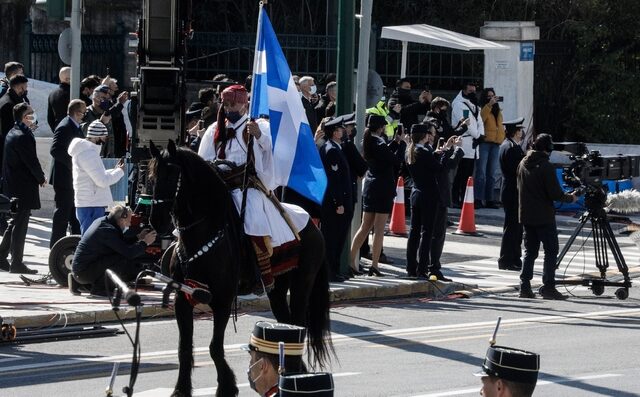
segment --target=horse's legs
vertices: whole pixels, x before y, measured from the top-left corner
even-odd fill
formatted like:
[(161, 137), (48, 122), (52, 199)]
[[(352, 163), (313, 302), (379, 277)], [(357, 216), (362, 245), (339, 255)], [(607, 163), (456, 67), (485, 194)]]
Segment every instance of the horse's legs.
[(271, 309), (274, 316), (279, 323), (284, 323), (291, 324), (291, 313), (287, 301), (287, 293), (290, 287), (291, 281), (291, 274), (298, 271), (294, 270), (275, 277), (275, 281), (274, 288), (268, 293)]
[(193, 309), (182, 292), (177, 292), (175, 300), (175, 312), (179, 333), (179, 346), (178, 350), (179, 366), (179, 372), (178, 379), (172, 397), (176, 397), (191, 396), (192, 390), (191, 373), (193, 365)]
[(224, 346), (224, 342), (225, 330), (230, 316), (233, 293), (229, 291), (229, 294), (224, 296), (214, 296), (210, 306), (213, 310), (214, 322), (213, 337), (209, 347), (211, 357), (216, 365), (218, 388), (217, 386), (216, 397), (238, 396), (239, 391), (237, 387), (235, 375), (225, 359)]

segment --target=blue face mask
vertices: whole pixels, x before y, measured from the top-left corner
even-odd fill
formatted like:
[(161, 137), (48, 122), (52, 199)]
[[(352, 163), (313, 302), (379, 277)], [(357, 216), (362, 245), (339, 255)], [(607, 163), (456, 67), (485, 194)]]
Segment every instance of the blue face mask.
[(105, 99), (101, 100), (99, 107), (104, 111), (108, 110), (110, 107), (110, 102), (108, 99)]
[(235, 112), (227, 112), (226, 115), (227, 119), (232, 123), (236, 123), (242, 116), (239, 111), (238, 113), (237, 111)]

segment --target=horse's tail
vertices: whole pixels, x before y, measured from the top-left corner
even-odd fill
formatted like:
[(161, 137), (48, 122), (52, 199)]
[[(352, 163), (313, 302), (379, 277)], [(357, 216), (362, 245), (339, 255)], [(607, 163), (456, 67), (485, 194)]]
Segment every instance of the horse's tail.
[(323, 262), (316, 276), (309, 299), (308, 313), (314, 313), (308, 317), (307, 342), (310, 356), (313, 351), (313, 362), (309, 356), (309, 361), (314, 363), (313, 367), (317, 364), (322, 368), (326, 367), (330, 360), (331, 355), (336, 356), (331, 338), (329, 313), (330, 305), (328, 270), (328, 262), (323, 258)]

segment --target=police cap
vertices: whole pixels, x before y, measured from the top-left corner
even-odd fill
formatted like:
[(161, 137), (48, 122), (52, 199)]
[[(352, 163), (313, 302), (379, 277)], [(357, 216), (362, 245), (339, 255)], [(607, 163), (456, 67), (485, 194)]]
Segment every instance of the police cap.
[(497, 377), (509, 381), (528, 384), (536, 384), (539, 370), (540, 358), (538, 354), (518, 349), (501, 346), (492, 346), (488, 348), (482, 367), (482, 371), (476, 374), (476, 376), (484, 376), (488, 375)]
[(329, 373), (310, 373), (306, 374), (298, 374), (281, 376), (279, 382), (280, 397), (306, 396), (321, 397), (332, 397), (334, 394), (334, 387), (332, 375)]
[(279, 353), (278, 342), (284, 342), (284, 350), (285, 356), (301, 356), (303, 355), (306, 332), (305, 328), (293, 325), (277, 323), (273, 323), (264, 321), (258, 321), (255, 325), (251, 335), (249, 344), (245, 349), (264, 353), (278, 355)]
[(356, 117), (355, 113), (351, 113), (341, 116), (340, 116), (344, 125), (355, 125), (356, 123)]
[(324, 131), (325, 137), (326, 139), (330, 139), (333, 133), (337, 128), (344, 127), (342, 115), (338, 117), (333, 117), (328, 120), (324, 125)]

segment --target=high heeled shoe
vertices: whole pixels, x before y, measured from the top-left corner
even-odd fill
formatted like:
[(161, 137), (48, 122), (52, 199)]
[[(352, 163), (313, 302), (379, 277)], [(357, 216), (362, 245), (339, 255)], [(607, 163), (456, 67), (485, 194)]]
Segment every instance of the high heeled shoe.
[(369, 266), (368, 276), (384, 277), (383, 276), (383, 274), (376, 268), (372, 266), (370, 268)]
[(354, 277), (363, 275), (364, 273), (358, 270), (351, 268), (350, 269), (350, 273), (351, 277)]

